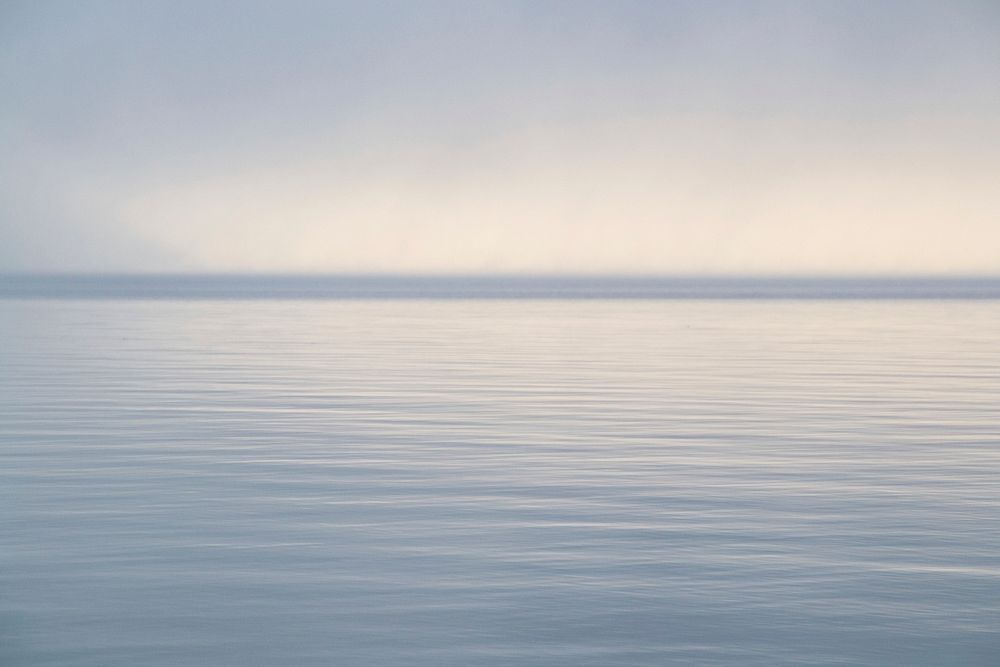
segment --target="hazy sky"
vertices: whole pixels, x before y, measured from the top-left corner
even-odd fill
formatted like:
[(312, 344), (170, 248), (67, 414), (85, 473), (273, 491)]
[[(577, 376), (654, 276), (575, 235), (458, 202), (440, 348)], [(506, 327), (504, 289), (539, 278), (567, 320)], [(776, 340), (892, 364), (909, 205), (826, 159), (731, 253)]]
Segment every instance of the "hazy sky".
[(0, 270), (36, 270), (757, 273), (1000, 273), (1000, 4), (994, 0), (561, 1), (235, 2), (230, 1), (0, 1)]

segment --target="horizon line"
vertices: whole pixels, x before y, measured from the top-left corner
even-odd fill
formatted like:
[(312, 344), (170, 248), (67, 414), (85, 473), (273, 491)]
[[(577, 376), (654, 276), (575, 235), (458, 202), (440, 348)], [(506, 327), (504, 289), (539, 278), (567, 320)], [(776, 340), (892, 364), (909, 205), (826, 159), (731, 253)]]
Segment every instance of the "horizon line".
[(759, 281), (785, 280), (792, 281), (930, 281), (1000, 280), (1000, 269), (995, 273), (876, 273), (872, 272), (846, 273), (722, 273), (585, 272), (530, 272), (526, 271), (508, 272), (429, 272), (375, 271), (248, 271), (186, 270), (144, 271), (122, 270), (107, 271), (87, 270), (0, 270), (0, 278), (224, 278), (228, 277), (249, 278), (338, 278), (361, 279), (376, 278), (399, 279), (455, 279), (606, 280), (736, 280)]
[(645, 300), (851, 300), (931, 299), (954, 300), (1000, 300), (1000, 276), (795, 276), (715, 276), (559, 275), (535, 276), (524, 274), (489, 275), (369, 274), (237, 274), (233, 273), (127, 274), (38, 274), (0, 274), (0, 299), (189, 300), (356, 300), (374, 299), (481, 300), (515, 299)]

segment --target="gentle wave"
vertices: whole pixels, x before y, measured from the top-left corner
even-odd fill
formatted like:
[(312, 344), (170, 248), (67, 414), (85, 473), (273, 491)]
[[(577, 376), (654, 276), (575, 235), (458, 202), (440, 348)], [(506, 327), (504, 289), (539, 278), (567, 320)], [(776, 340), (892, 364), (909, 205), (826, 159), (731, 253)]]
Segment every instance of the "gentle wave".
[(552, 665), (996, 664), (1000, 644), (1000, 310), (989, 301), (553, 301), (21, 300), (1, 302), (0, 484), (5, 500), (0, 533), (0, 663), (16, 665)]

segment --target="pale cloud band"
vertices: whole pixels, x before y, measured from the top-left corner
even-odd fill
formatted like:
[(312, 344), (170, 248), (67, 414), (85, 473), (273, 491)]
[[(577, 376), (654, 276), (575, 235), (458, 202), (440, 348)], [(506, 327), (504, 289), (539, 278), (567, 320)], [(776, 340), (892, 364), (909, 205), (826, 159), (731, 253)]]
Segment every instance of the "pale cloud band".
[(1000, 170), (1000, 14), (988, 3), (847, 2), (421, 3), (90, 3), (8, 4), (0, 40), (0, 70), (10, 101), (0, 119), (4, 144), (0, 269), (388, 272), (757, 273), (995, 273), (1000, 267), (1000, 201), (993, 181)]

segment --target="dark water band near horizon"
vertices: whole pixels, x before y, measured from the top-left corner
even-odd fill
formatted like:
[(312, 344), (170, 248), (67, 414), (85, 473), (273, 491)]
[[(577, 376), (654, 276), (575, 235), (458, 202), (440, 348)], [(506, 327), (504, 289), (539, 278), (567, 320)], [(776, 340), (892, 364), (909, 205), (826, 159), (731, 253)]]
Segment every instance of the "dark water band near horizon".
[(0, 275), (0, 298), (181, 299), (625, 299), (1000, 299), (1000, 276), (796, 277), (724, 276), (483, 275), (325, 274), (164, 274), (22, 273)]

